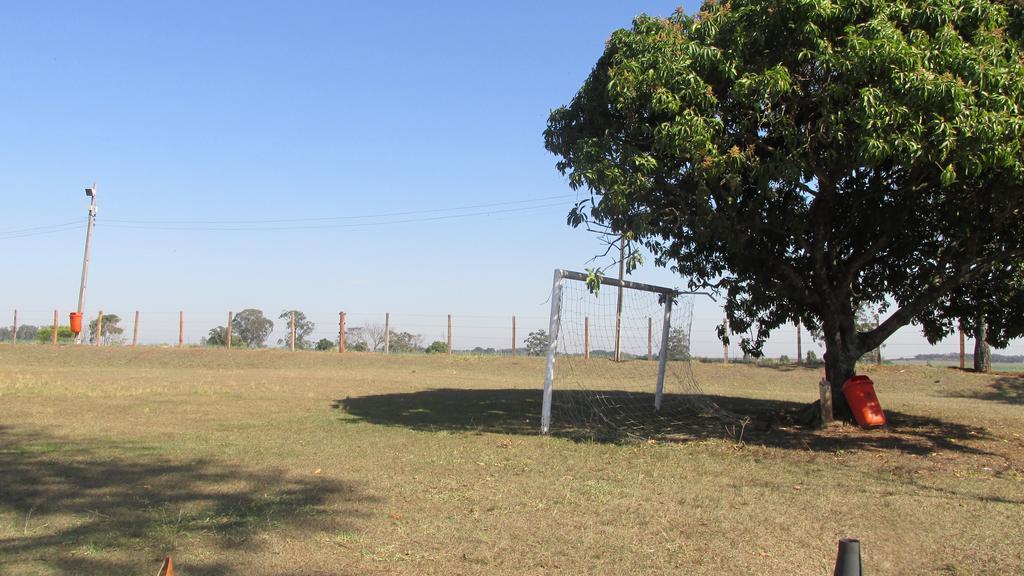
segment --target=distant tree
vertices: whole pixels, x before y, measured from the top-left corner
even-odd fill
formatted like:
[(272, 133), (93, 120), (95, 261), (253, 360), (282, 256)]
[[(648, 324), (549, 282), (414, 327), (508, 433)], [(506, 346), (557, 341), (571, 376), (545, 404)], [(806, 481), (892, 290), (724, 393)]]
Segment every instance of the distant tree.
[[(121, 318), (115, 314), (104, 314), (102, 326), (102, 339), (104, 344), (120, 344), (124, 342), (123, 329), (119, 325)], [(89, 343), (96, 343), (98, 317), (95, 318), (89, 322)]]
[(548, 342), (548, 334), (543, 330), (538, 330), (529, 333), (525, 341), (526, 353), (531, 356), (541, 356), (547, 354)]
[(780, 356), (779, 361), (780, 364), (786, 364), (790, 363), (790, 358), (786, 355), (784, 354)]
[(337, 345), (334, 341), (326, 338), (322, 338), (316, 343), (315, 348), (318, 351), (329, 351), (334, 350)]
[[(279, 315), (279, 319), (284, 321), (286, 329), (290, 329), (290, 322), (291, 314), (294, 313), (295, 331), (295, 345), (296, 349), (306, 349), (311, 347), (311, 342), (306, 339), (314, 332), (315, 324), (307, 318), (303, 312), (296, 310), (285, 310)], [(290, 337), (286, 335), (284, 338), (278, 340), (278, 344), (283, 347), (290, 347)]]
[[(20, 325), (17, 329), (17, 340), (20, 342), (28, 342), (36, 339), (38, 327), (29, 325)], [(2, 327), (0, 330), (0, 342), (11, 340), (14, 333), (11, 327)]]
[(689, 336), (686, 330), (680, 327), (675, 327), (670, 329), (668, 343), (668, 360), (690, 360), (689, 340)]
[(446, 343), (442, 341), (433, 341), (425, 350), (426, 354), (444, 353), (448, 353), (448, 347)]
[(361, 343), (365, 346), (365, 350), (375, 352), (383, 348), (384, 339), (385, 333), (382, 325), (373, 323), (367, 323), (362, 326), (354, 328), (346, 332), (346, 346), (349, 346), (348, 342), (351, 338), (353, 345)]
[(395, 353), (404, 353), (417, 352), (423, 350), (422, 341), (422, 335), (405, 332), (399, 332), (391, 331), (390, 334), (389, 344), (390, 352)]
[[(75, 336), (69, 326), (58, 326), (58, 343), (70, 343), (74, 341)], [(41, 326), (36, 335), (36, 340), (41, 343), (48, 343), (52, 342), (53, 326)]]
[(813, 350), (808, 350), (806, 353), (806, 363), (809, 365), (818, 364), (818, 358), (816, 354)]
[(39, 328), (37, 326), (27, 325), (20, 325), (17, 330), (17, 340), (20, 342), (29, 342), (35, 340), (37, 336)]
[[(201, 340), (201, 345), (208, 346), (226, 346), (227, 342), (227, 329), (223, 326), (217, 326), (217, 327), (210, 329), (207, 336)], [(233, 339), (232, 345), (235, 346), (234, 337)]]
[(245, 309), (235, 315), (232, 321), (232, 325), (233, 333), (237, 334), (240, 338), (250, 346), (257, 348), (261, 348), (265, 347), (267, 339), (273, 329), (274, 324), (271, 320), (266, 318), (261, 310), (255, 309)]
[(346, 350), (354, 352), (365, 352), (370, 351), (365, 341), (359, 340), (355, 341), (351, 344), (348, 344), (348, 341), (346, 339)]

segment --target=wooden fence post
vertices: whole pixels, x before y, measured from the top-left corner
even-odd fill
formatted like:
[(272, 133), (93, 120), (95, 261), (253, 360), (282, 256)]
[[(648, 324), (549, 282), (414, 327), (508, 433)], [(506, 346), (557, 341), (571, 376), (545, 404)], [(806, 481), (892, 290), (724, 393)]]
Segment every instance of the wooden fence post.
[(57, 347), (58, 343), (58, 330), (59, 332), (58, 310), (54, 310), (53, 324), (52, 345)]
[[(728, 344), (723, 341), (723, 364), (727, 365), (729, 362), (729, 357)], [(728, 319), (726, 315), (723, 321), (723, 327), (725, 330), (725, 332), (728, 336)]]
[(820, 398), (821, 416), (823, 424), (827, 424), (833, 422), (832, 395), (832, 391), (830, 383), (823, 378), (819, 383), (819, 392)]
[(647, 350), (647, 360), (650, 361), (653, 359), (652, 342), (652, 336), (653, 326), (652, 319), (650, 316), (648, 319)]
[(450, 313), (448, 316), (447, 347), (449, 356), (452, 355), (452, 348), (453, 344), (452, 333), (452, 316)]
[[(878, 367), (883, 365), (881, 344), (877, 347), (877, 354), (876, 358)], [(876, 330), (880, 327), (879, 315), (876, 313), (875, 317), (876, 323)]]
[(797, 364), (802, 366), (803, 362), (802, 352), (801, 329), (801, 322), (797, 320), (796, 324), (797, 348)]
[(511, 354), (514, 358), (516, 354), (516, 316), (512, 314), (512, 341)]
[(385, 316), (384, 337), (384, 354), (387, 355), (389, 354), (390, 346), (390, 326), (389, 322), (390, 318), (390, 314), (386, 312)]
[(134, 316), (132, 348), (134, 348), (137, 346), (139, 330), (139, 321), (140, 311), (136, 310)]
[(962, 321), (958, 324), (959, 340), (959, 368), (964, 371), (965, 368), (965, 334), (964, 334)]
[(345, 353), (345, 312), (339, 312), (339, 344), (338, 349), (339, 353)]
[(293, 352), (295, 351), (295, 316), (294, 311), (291, 311), (289, 317), (289, 343), (290, 351)]
[(103, 316), (103, 312), (101, 309), (98, 314), (97, 323), (97, 327), (95, 337), (95, 346), (102, 346), (102, 338)]
[(183, 326), (184, 326), (183, 311), (179, 311), (179, 340), (178, 347), (182, 349), (184, 345)]
[(590, 358), (589, 335), (589, 317), (585, 317), (584, 322), (584, 349), (583, 351), (585, 360)]

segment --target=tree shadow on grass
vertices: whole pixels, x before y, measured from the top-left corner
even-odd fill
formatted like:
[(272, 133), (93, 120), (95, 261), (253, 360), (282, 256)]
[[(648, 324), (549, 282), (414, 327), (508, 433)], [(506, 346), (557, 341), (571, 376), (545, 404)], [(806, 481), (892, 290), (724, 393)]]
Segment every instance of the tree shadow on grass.
[(346, 484), (318, 477), (294, 478), (280, 471), (242, 469), (204, 460), (176, 461), (138, 454), (138, 447), (104, 445), (92, 448), (45, 435), (19, 432), (0, 426), (0, 514), (14, 518), (13, 530), (0, 528), (0, 573), (15, 571), (81, 575), (155, 573), (163, 556), (200, 553), (217, 559), (203, 564), (177, 562), (183, 575), (210, 575), (231, 573), (231, 559), (260, 550), (260, 534), (274, 530), (287, 530), (291, 533), (312, 535), (329, 531), (352, 531), (354, 522), (365, 515), (364, 505), (373, 501)]
[(982, 390), (963, 391), (952, 394), (953, 397), (976, 399), (998, 402), (1014, 405), (1024, 405), (1024, 376), (1002, 376), (997, 379), (990, 385)]
[[(866, 448), (922, 455), (943, 450), (974, 454), (990, 454), (984, 450), (965, 443), (990, 438), (985, 428), (892, 411), (887, 412), (888, 425), (884, 429), (864, 430), (851, 426), (827, 430), (808, 429), (794, 425), (794, 416), (807, 405), (794, 402), (710, 395), (700, 397), (665, 394), (663, 416), (654, 416), (654, 394), (607, 391), (596, 392), (555, 391), (551, 434), (579, 441), (620, 442), (643, 438), (680, 442), (719, 438), (779, 448), (820, 452)], [(403, 427), (415, 430), (534, 435), (540, 434), (541, 391), (514, 389), (433, 389), (421, 391), (345, 398), (334, 402), (334, 407), (345, 412), (348, 421)]]

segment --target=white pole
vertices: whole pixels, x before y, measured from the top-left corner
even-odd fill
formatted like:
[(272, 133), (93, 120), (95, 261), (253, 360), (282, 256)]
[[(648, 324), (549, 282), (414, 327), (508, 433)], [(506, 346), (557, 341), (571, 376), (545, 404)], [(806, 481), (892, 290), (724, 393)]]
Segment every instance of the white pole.
[(623, 234), (620, 238), (619, 282), (617, 295), (616, 312), (615, 342), (614, 347), (614, 362), (621, 362), (621, 326), (624, 288), (622, 283), (624, 279), (625, 267), (625, 238)]
[(551, 308), (548, 339), (549, 338), (543, 396), (541, 427), (542, 434), (547, 434), (550, 428), (551, 418), (551, 408), (558, 334), (560, 327), (560, 315), (563, 278), (562, 271), (557, 269), (554, 273), (551, 301)]
[(673, 302), (673, 298), (671, 294), (665, 294), (666, 299), (660, 350), (659, 366), (657, 380), (655, 398), (655, 411), (659, 411), (662, 405), (664, 383), (668, 358), (668, 347), (671, 324), (671, 314)]
[[(88, 274), (88, 268), (90, 253), (90, 248), (92, 233), (97, 211), (96, 204), (97, 185), (94, 182), (92, 188), (88, 189), (87, 193), (91, 200), (90, 203), (87, 222), (87, 230), (79, 295), (77, 311), (79, 314), (83, 314), (84, 303)], [(76, 343), (80, 344), (83, 341), (81, 333), (76, 336)]]

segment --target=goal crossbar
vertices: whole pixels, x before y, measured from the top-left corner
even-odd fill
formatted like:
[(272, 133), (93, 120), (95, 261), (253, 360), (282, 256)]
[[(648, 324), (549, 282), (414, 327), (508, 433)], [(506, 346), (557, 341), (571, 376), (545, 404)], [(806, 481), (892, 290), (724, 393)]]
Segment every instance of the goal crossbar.
[[(551, 297), (551, 306), (549, 330), (549, 337), (542, 406), (541, 429), (542, 434), (546, 434), (550, 431), (551, 417), (551, 410), (558, 340), (561, 323), (562, 288), (566, 279), (587, 282), (588, 275), (580, 272), (556, 269), (554, 273)], [(682, 295), (712, 295), (702, 292), (689, 292), (626, 280), (602, 277), (598, 278), (601, 284), (661, 294), (665, 296), (664, 314), (660, 347), (658, 372), (655, 390), (654, 411), (661, 409), (668, 354), (668, 346), (672, 307), (675, 297)]]
[[(602, 276), (598, 276), (599, 280), (602, 285), (614, 286), (656, 293), (672, 295), (689, 294), (672, 288), (662, 287), (626, 280), (621, 280)], [(588, 274), (573, 271), (561, 270), (556, 270), (555, 273), (562, 278), (587, 282), (588, 278)]]

